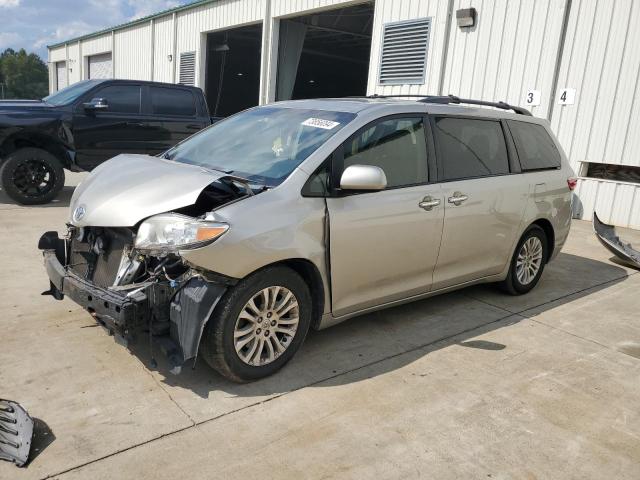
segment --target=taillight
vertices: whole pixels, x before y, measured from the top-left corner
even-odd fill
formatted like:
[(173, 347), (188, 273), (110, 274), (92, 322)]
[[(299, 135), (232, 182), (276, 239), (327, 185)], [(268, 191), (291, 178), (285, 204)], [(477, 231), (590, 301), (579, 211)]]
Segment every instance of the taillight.
[(570, 191), (572, 191), (576, 188), (578, 180), (575, 178), (572, 177), (567, 179), (567, 183)]

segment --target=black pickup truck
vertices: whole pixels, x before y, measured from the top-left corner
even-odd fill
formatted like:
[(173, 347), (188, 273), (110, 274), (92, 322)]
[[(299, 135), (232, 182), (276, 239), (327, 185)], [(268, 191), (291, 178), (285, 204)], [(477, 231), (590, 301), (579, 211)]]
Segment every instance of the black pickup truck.
[(18, 100), (0, 101), (0, 184), (10, 198), (19, 203), (27, 205), (49, 203), (64, 186), (64, 169), (75, 171), (89, 171), (104, 161), (121, 153), (141, 153), (155, 155), (167, 150), (178, 142), (212, 123), (202, 89), (189, 86), (130, 80), (86, 80), (74, 84), (39, 101), (26, 101)]

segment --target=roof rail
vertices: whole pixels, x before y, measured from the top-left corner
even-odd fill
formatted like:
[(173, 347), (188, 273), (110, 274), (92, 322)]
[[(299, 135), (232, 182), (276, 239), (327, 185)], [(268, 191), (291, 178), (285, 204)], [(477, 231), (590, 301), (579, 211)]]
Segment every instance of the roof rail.
[(418, 102), (424, 103), (445, 104), (462, 104), (486, 106), (507, 110), (511, 110), (518, 114), (532, 116), (530, 111), (522, 107), (514, 106), (502, 101), (497, 102), (493, 102), (471, 99), (463, 99), (453, 95), (441, 96), (431, 96), (408, 94), (404, 95), (400, 94), (388, 95), (381, 95), (376, 94), (365, 97), (368, 98), (419, 98)]

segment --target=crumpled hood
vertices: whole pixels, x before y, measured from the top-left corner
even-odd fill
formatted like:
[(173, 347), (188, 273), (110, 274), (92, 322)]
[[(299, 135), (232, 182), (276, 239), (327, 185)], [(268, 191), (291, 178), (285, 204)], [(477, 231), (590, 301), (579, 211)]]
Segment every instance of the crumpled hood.
[(194, 204), (202, 189), (225, 174), (146, 155), (121, 154), (100, 165), (76, 188), (70, 203), (69, 222), (78, 226), (129, 227), (152, 215), (165, 212)]

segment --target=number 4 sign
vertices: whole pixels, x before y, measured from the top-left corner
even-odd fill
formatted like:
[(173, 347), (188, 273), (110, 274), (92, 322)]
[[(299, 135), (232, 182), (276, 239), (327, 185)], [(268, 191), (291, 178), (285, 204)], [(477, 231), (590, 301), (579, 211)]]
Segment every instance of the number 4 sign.
[(569, 88), (561, 89), (558, 95), (558, 103), (562, 105), (571, 105), (575, 103), (575, 98), (576, 90)]

